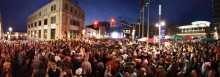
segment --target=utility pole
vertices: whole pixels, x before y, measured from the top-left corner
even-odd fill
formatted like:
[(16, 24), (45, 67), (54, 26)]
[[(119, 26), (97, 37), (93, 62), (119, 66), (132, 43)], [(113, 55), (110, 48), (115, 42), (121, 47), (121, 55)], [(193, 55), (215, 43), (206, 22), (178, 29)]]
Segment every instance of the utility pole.
[[(150, 0), (149, 1), (147, 4), (148, 6), (148, 19), (147, 32), (147, 37), (149, 40), (149, 32), (150, 20)], [(149, 43), (147, 40), (147, 45), (148, 47)]]

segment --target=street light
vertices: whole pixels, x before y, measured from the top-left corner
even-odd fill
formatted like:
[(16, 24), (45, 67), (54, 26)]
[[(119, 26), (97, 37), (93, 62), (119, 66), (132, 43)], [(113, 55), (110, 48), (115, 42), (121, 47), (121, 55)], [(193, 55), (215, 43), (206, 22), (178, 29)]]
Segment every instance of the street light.
[(156, 24), (157, 27), (159, 27), (159, 39), (158, 44), (159, 42), (159, 49), (160, 51), (160, 47), (161, 37), (161, 26), (164, 26), (165, 24), (165, 22), (161, 21), (161, 22)]
[(11, 40), (11, 36), (12, 28), (10, 26), (9, 28), (10, 33), (9, 38), (9, 42)]

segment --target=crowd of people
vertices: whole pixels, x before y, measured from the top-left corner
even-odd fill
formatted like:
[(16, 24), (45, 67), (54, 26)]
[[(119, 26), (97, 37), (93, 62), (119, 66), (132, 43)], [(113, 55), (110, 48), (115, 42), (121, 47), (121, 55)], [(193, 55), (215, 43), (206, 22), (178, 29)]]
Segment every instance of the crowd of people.
[(0, 73), (1, 77), (219, 77), (220, 71), (220, 62), (219, 50), (220, 44), (219, 40), (214, 43), (205, 43), (198, 41), (192, 42), (188, 42), (182, 41), (176, 44), (172, 44), (167, 46), (162, 45), (159, 47), (156, 45), (147, 46), (145, 42), (132, 43), (128, 40), (124, 40), (122, 39), (118, 40), (108, 39), (99, 40), (93, 39), (86, 39), (82, 40), (62, 40), (40, 41), (4, 41), (0, 42), (0, 48), (1, 54), (0, 59)]

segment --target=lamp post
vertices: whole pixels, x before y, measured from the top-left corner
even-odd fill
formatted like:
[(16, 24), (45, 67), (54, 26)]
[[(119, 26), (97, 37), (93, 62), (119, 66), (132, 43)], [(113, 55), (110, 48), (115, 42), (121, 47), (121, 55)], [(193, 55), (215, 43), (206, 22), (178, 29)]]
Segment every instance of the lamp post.
[(159, 50), (160, 48), (161, 43), (160, 45), (161, 39), (161, 26), (164, 26), (165, 24), (165, 22), (161, 21), (163, 22), (161, 22), (155, 25), (158, 27), (159, 27), (159, 42), (158, 40), (159, 46)]
[(9, 38), (9, 42), (11, 39), (11, 35), (12, 29), (13, 28), (9, 27), (9, 33), (10, 31), (9, 35), (10, 33)]
[(7, 38), (9, 42), (10, 35), (9, 37), (9, 32), (7, 32)]
[[(148, 18), (147, 31), (147, 37), (149, 40), (149, 32), (150, 20), (150, 0), (149, 0), (147, 4), (146, 2), (146, 6), (148, 7)], [(148, 47), (149, 43), (147, 40), (147, 45)]]

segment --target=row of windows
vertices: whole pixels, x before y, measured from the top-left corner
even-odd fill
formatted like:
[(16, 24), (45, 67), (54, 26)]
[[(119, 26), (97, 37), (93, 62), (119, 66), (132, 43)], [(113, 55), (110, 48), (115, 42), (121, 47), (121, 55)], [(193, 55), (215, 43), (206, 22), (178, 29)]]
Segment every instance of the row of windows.
[[(37, 15), (36, 13), (35, 15), (30, 17), (29, 19), (28, 17), (28, 22), (31, 21), (32, 21), (38, 17), (40, 17), (42, 14), (40, 10)], [(51, 6), (51, 12), (56, 10), (56, 5), (55, 4)], [(44, 10), (43, 8), (43, 15), (44, 15), (48, 14), (48, 11), (46, 7)]]
[[(32, 37), (36, 38), (37, 34), (36, 36), (36, 30), (32, 31), (28, 31), (28, 36), (29, 34), (31, 38)], [(56, 30), (55, 29), (51, 29), (51, 34), (50, 32), (51, 38), (49, 39), (55, 39), (55, 32)], [(44, 34), (43, 38), (46, 39), (47, 39), (47, 29), (44, 29), (43, 35)], [(41, 30), (38, 30), (38, 32), (37, 35), (38, 33), (38, 38), (41, 38)]]
[(213, 3), (219, 3), (220, 1), (218, 0), (213, 0)]
[[(28, 24), (28, 28), (36, 27), (37, 26), (37, 22), (33, 22), (35, 23), (33, 24), (34, 23)], [(55, 24), (56, 22), (56, 17), (51, 17), (51, 24)], [(48, 19), (44, 19), (44, 25), (48, 25)], [(42, 20), (38, 21), (38, 26), (41, 26), (41, 21)]]
[(81, 13), (81, 12), (76, 9), (78, 8), (74, 9), (73, 6), (70, 6), (70, 9), (69, 6), (66, 2), (65, 6), (65, 10), (70, 10), (70, 12), (74, 13), (74, 14), (79, 16), (83, 18), (84, 18), (84, 13)]
[(74, 20), (70, 20), (70, 25), (80, 26), (80, 23), (79, 22)]

